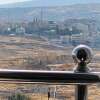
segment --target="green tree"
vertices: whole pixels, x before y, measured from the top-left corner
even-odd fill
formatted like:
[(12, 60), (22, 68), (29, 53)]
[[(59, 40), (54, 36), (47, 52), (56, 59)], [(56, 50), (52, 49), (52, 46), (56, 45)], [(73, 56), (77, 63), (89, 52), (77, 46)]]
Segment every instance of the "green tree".
[(8, 100), (30, 100), (30, 98), (29, 97), (19, 93), (15, 93), (17, 94), (12, 94), (9, 98), (8, 96)]

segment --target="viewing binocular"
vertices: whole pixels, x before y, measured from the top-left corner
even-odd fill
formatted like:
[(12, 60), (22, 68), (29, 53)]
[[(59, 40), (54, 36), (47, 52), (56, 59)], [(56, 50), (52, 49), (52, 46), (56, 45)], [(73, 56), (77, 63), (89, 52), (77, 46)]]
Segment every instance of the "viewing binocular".
[(78, 45), (77, 47), (73, 49), (72, 54), (73, 59), (75, 63), (85, 62), (86, 64), (90, 63), (93, 57), (93, 53), (91, 48), (85, 45)]

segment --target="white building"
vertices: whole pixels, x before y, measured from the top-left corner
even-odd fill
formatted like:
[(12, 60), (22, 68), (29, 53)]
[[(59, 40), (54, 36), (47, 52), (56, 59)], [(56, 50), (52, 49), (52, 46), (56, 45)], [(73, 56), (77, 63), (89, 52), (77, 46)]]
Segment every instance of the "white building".
[(26, 32), (24, 27), (20, 27), (16, 28), (16, 33), (19, 34), (25, 34), (25, 32)]
[(73, 34), (71, 37), (71, 41), (80, 41), (81, 42), (85, 40), (84, 33), (79, 33), (81, 34)]
[(61, 36), (60, 39), (63, 44), (70, 45), (70, 41), (71, 37), (68, 35), (64, 35), (66, 36)]

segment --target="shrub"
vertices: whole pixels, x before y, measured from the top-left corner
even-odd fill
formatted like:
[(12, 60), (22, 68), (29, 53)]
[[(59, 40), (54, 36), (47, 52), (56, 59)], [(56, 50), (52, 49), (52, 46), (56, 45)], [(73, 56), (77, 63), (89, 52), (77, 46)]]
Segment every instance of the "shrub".
[(7, 99), (10, 100), (30, 100), (30, 98), (29, 97), (19, 93), (15, 93), (17, 94), (13, 94)]

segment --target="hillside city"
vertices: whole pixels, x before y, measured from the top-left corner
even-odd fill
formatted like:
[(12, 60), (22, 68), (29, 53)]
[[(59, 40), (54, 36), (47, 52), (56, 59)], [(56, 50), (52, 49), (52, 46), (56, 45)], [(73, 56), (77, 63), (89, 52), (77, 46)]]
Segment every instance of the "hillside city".
[(50, 20), (50, 21), (41, 20), (37, 18), (34, 18), (32, 21), (28, 22), (29, 21), (23, 22), (13, 22), (15, 23), (10, 22), (0, 23), (0, 34), (3, 35), (9, 35), (26, 36), (30, 36), (34, 37), (35, 36), (40, 37), (49, 41), (52, 43), (63, 46), (71, 46), (69, 45), (75, 46), (79, 44), (86, 44), (90, 46), (95, 48), (99, 48), (100, 38), (100, 23), (95, 20), (89, 19), (91, 20), (85, 19), (71, 19), (59, 22)]

